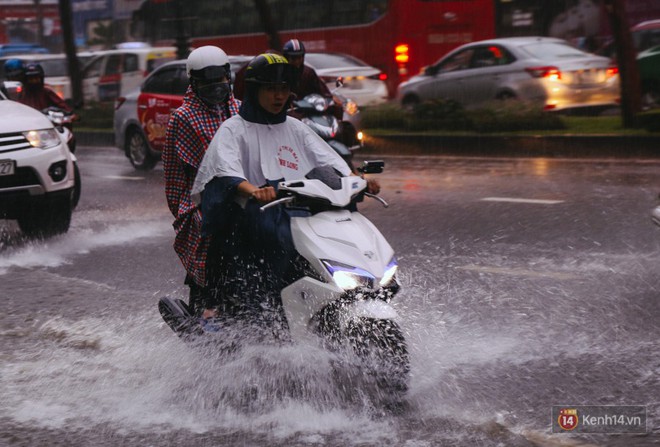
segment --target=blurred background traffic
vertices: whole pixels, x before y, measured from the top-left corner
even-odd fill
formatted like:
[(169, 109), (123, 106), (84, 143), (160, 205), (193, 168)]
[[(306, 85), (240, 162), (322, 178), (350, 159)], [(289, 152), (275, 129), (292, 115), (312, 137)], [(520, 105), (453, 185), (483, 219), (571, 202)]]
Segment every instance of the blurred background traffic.
[[(78, 110), (83, 119), (101, 114), (107, 117), (102, 126), (112, 125), (113, 106), (119, 107), (138, 95), (147, 77), (164, 64), (185, 58), (191, 49), (204, 45), (217, 45), (231, 55), (234, 73), (253, 56), (267, 50), (277, 51), (289, 37), (303, 40), (308, 53), (306, 61), (332, 89), (340, 76), (343, 80), (342, 94), (363, 110), (380, 106), (410, 111), (430, 102), (450, 110), (482, 108), (506, 100), (520, 100), (546, 111), (598, 113), (618, 107), (632, 114), (660, 105), (660, 2), (648, 0), (375, 0), (364, 1), (346, 0), (198, 0), (190, 3), (179, 0), (0, 0), (0, 63), (12, 58), (43, 65), (47, 84)], [(181, 96), (186, 79), (172, 77), (154, 87), (158, 96)], [(152, 125), (165, 123), (169, 111), (162, 109), (150, 114)], [(147, 123), (143, 121), (143, 136), (149, 139)]]

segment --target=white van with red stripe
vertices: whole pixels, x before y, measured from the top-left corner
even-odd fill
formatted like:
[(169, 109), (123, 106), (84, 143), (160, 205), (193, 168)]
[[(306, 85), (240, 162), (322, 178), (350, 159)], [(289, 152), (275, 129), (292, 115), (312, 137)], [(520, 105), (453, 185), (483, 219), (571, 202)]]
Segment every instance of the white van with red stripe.
[(100, 52), (83, 69), (83, 94), (85, 102), (96, 101), (113, 101), (118, 97), (122, 96), (139, 87), (146, 76), (159, 66), (176, 58), (176, 47), (151, 47), (147, 48), (109, 50)]

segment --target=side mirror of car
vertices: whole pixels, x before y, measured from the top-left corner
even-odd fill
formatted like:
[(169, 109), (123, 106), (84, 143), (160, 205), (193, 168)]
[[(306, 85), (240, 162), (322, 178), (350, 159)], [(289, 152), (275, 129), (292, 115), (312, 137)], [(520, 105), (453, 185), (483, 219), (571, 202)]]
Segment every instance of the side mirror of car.
[(423, 73), (428, 76), (434, 76), (437, 72), (437, 68), (434, 66), (427, 66), (423, 68)]
[(344, 78), (340, 76), (340, 77), (337, 78), (335, 84), (337, 88), (343, 87), (344, 83)]

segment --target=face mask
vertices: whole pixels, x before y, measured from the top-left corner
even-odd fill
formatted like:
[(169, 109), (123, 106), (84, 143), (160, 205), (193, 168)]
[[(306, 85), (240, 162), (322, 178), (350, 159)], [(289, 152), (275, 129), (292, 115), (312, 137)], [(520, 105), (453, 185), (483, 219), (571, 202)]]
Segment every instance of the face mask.
[(226, 82), (218, 82), (216, 83), (208, 84), (197, 88), (197, 93), (200, 98), (206, 103), (211, 105), (215, 105), (220, 104), (225, 102), (229, 96), (231, 89), (230, 84)]

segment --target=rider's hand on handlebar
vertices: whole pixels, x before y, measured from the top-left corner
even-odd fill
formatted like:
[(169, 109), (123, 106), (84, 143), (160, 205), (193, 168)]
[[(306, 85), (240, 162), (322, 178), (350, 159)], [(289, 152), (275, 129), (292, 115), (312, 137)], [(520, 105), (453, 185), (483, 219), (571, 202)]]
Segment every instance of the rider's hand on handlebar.
[(371, 193), (372, 194), (377, 194), (379, 193), (381, 188), (379, 183), (376, 179), (368, 178), (370, 179), (366, 179), (367, 183), (367, 192)]
[(276, 192), (273, 186), (266, 186), (265, 187), (259, 188), (253, 191), (251, 195), (256, 200), (261, 203), (268, 203), (276, 199)]

